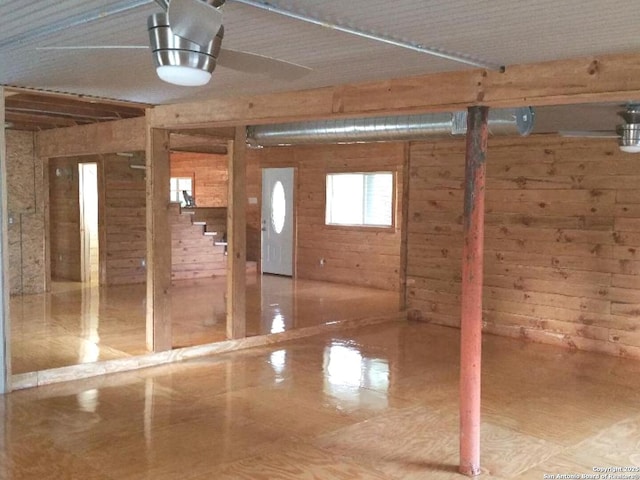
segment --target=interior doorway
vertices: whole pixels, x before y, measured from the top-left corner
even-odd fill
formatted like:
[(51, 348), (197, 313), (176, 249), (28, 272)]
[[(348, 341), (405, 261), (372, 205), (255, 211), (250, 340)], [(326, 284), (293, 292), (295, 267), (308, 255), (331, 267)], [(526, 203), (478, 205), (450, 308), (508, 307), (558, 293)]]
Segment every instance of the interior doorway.
[(97, 163), (78, 163), (79, 181), (80, 230), (81, 262), (81, 282), (97, 284), (99, 281), (99, 241), (98, 218), (98, 176)]
[(261, 247), (262, 255), (261, 272), (288, 276), (293, 276), (294, 226), (294, 168), (264, 168), (262, 172), (262, 196)]

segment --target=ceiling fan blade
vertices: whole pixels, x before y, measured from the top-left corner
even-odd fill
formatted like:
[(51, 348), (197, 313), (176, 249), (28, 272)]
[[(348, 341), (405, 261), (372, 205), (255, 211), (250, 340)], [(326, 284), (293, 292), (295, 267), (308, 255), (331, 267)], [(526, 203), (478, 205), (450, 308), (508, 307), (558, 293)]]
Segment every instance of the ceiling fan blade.
[(283, 80), (295, 80), (309, 73), (311, 69), (307, 67), (282, 60), (251, 53), (221, 48), (217, 62), (220, 66), (247, 73), (254, 73), (266, 75), (274, 79)]
[(200, 0), (171, 0), (169, 3), (168, 14), (169, 22), (171, 29), (174, 34), (193, 42), (202, 45), (207, 45), (214, 39), (222, 24), (223, 20), (222, 12), (217, 8), (206, 1)]
[(129, 45), (107, 45), (83, 46), (77, 45), (79, 46), (57, 46), (41, 47), (37, 47), (36, 50), (44, 51), (77, 50), (98, 50), (121, 49), (137, 50), (140, 49), (149, 49), (149, 46)]
[(612, 131), (558, 131), (559, 135), (563, 137), (572, 138), (619, 138), (619, 136), (616, 132)]

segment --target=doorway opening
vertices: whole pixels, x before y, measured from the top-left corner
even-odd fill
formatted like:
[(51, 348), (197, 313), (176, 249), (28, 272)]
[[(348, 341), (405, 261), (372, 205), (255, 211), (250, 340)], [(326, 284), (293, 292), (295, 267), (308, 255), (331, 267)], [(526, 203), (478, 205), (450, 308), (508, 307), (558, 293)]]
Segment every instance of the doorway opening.
[(79, 201), (80, 211), (81, 281), (84, 283), (99, 284), (99, 238), (98, 215), (98, 176), (97, 163), (78, 163), (79, 179)]

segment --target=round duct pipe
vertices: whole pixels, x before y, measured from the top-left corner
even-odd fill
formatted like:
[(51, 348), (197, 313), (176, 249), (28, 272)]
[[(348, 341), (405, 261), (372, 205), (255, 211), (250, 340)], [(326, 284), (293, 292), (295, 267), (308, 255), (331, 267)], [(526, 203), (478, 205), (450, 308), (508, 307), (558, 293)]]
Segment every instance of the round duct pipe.
[[(443, 137), (466, 134), (467, 111), (461, 112), (348, 119), (337, 119), (269, 125), (251, 126), (247, 127), (247, 143), (253, 147), (309, 144), (354, 143), (396, 141), (422, 140), (428, 137)], [(534, 120), (534, 111), (530, 106), (514, 109), (498, 109), (489, 111), (489, 132), (496, 135), (527, 135), (532, 132)]]

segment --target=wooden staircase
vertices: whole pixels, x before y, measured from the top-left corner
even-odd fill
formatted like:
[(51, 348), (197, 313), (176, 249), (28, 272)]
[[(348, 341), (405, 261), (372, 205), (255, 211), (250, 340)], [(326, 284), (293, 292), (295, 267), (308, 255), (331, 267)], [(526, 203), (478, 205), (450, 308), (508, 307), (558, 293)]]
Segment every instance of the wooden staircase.
[[(170, 222), (172, 233), (172, 280), (179, 280), (210, 277), (226, 275), (227, 262), (226, 249), (226, 227), (227, 211), (226, 207), (213, 208), (205, 207), (181, 208), (179, 203), (172, 203), (170, 209)], [(257, 262), (247, 262), (247, 273), (257, 273)]]

